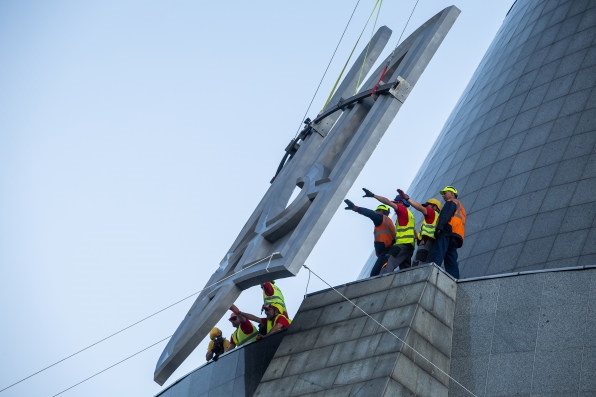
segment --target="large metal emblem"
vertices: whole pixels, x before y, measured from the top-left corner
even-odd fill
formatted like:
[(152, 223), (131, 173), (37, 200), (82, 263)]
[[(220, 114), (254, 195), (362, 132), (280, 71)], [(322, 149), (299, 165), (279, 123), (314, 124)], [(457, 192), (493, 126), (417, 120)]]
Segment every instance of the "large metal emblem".
[[(160, 386), (165, 382), (222, 317), (243, 290), (269, 280), (293, 276), (297, 274), (345, 196), (445, 36), (459, 14), (459, 10), (452, 6), (434, 16), (411, 35), (373, 72), (358, 94), (353, 95), (362, 66), (364, 75), (368, 73), (389, 39), (391, 32), (387, 27), (379, 28), (368, 47), (355, 62), (324, 111), (312, 121), (307, 121), (304, 130), (286, 147), (286, 154), (270, 187), (208, 282), (209, 287), (201, 292), (160, 356), (153, 378)], [(301, 190), (290, 204), (295, 189)]]

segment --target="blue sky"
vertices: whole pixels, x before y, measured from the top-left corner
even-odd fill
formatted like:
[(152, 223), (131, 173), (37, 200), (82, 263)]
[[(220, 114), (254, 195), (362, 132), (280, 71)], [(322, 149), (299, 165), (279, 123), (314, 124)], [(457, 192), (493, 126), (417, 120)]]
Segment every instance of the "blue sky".
[[(260, 2), (254, 3), (105, 1), (98, 3), (70, 1), (45, 2), (24, 0), (0, 2), (0, 281), (0, 314), (2, 318), (0, 389), (7, 386), (203, 288), (266, 190), (289, 141), (293, 138), (357, 1)], [(361, 197), (361, 186), (390, 197), (397, 187), (407, 188), (514, 1), (483, 2), (468, 0), (454, 3), (463, 11), (348, 195), (357, 204), (375, 206)], [(172, 334), (193, 302), (194, 297), (3, 392), (0, 396), (52, 396)], [(306, 264), (333, 286), (355, 280), (372, 250), (371, 222), (340, 207)], [(151, 396), (163, 389), (152, 381), (155, 365), (166, 343), (162, 343), (66, 392), (64, 396)], [(362, 1), (308, 114), (312, 119), (321, 109), (373, 6), (374, 0)], [(377, 24), (394, 29), (386, 53), (394, 47), (416, 1), (384, 1)], [(290, 314), (296, 313), (304, 294), (327, 287), (303, 269), (296, 278), (277, 281), (285, 294)], [(420, 0), (403, 38), (451, 2)], [(204, 341), (165, 385), (204, 363)], [(258, 313), (261, 301), (259, 289), (245, 291), (237, 303), (242, 310)], [(221, 327), (227, 337), (232, 330), (224, 317)]]

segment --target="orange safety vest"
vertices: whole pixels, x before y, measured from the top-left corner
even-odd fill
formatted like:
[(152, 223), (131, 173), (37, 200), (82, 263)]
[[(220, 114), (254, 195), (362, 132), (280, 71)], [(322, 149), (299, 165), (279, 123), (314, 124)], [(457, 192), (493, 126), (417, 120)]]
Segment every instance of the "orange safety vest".
[(452, 233), (459, 235), (463, 241), (465, 233), (466, 213), (465, 209), (459, 200), (453, 198), (452, 202), (456, 204), (456, 210), (449, 222), (450, 226), (451, 224)]
[(390, 247), (394, 244), (396, 231), (395, 226), (389, 217), (383, 214), (383, 221), (380, 225), (375, 227), (374, 232), (375, 242), (383, 242), (386, 248)]

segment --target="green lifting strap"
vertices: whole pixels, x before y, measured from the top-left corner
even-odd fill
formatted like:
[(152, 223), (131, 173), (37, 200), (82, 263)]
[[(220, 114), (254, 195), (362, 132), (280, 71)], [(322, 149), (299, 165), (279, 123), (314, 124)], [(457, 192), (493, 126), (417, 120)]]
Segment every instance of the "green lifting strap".
[[(332, 89), (325, 103), (321, 112), (325, 110), (337, 88), (338, 85), (341, 79), (358, 44), (374, 12), (378, 4), (383, 0), (376, 0), (375, 4), (368, 19), (353, 48), (349, 56)], [(365, 56), (363, 63), (364, 64), (366, 57)], [(379, 9), (380, 12), (380, 6)], [(377, 16), (378, 19), (378, 13)], [(376, 25), (376, 20), (375, 23)]]
[[(380, 0), (379, 5), (379, 6), (371, 34), (371, 38), (370, 38), (367, 46), (367, 50), (364, 57), (356, 85), (354, 91), (354, 95), (356, 95), (359, 89), (364, 68), (371, 42), (374, 35), (374, 34), (378, 20), (378, 19), (382, 5), (382, 0)], [(374, 8), (373, 11), (374, 13)]]

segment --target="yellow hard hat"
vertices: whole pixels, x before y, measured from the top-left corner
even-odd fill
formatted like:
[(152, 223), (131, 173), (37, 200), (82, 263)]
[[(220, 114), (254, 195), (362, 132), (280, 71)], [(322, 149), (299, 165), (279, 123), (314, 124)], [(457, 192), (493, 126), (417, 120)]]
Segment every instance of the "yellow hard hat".
[(431, 204), (436, 205), (440, 212), (442, 209), (442, 205), (440, 201), (434, 198), (430, 198), (432, 199), (427, 200), (425, 204), (425, 206)]
[(221, 337), (222, 335), (222, 333), (220, 329), (216, 327), (215, 327), (210, 331), (209, 335), (211, 340), (213, 340), (217, 337)]
[(280, 314), (283, 314), (285, 311), (285, 309), (281, 304), (277, 303), (272, 303), (271, 306), (276, 307)]
[(283, 314), (285, 310), (285, 309), (281, 304), (277, 303), (272, 303), (268, 305), (263, 305), (263, 309), (271, 308), (272, 307), (276, 308), (279, 312), (281, 314)]
[(378, 206), (375, 211), (381, 210), (384, 211), (390, 211), (390, 210), (389, 206), (382, 204)]
[(441, 194), (445, 193), (447, 191), (453, 192), (457, 197), (458, 192), (456, 188), (452, 186), (447, 186), (441, 190), (440, 193)]

